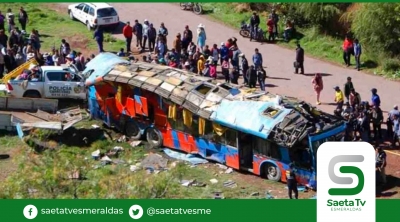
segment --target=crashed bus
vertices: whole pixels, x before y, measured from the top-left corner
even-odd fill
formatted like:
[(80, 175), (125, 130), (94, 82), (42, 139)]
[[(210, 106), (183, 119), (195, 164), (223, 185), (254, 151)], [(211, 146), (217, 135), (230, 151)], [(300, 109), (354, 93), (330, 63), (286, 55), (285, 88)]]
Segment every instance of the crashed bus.
[(217, 83), (212, 79), (174, 68), (141, 62), (129, 63), (109, 53), (102, 53), (89, 63), (84, 73), (91, 74), (87, 80), (89, 108), (92, 117), (101, 120), (110, 127), (114, 127), (134, 139), (145, 138), (152, 147), (167, 147), (189, 153), (196, 153), (204, 158), (224, 164), (236, 170), (247, 171), (274, 181), (286, 182), (286, 171), (292, 162), (297, 172), (297, 182), (316, 190), (316, 154), (319, 146), (326, 141), (343, 141), (346, 127), (345, 122), (334, 116), (319, 110), (309, 104), (295, 98), (275, 95), (271, 93)]

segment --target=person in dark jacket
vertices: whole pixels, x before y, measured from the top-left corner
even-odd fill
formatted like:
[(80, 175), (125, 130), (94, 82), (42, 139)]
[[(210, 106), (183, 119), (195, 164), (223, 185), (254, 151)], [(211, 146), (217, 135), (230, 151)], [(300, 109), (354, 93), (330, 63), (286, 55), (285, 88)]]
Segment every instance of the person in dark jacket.
[(270, 17), (273, 19), (274, 25), (274, 29), (275, 39), (278, 38), (278, 27), (279, 17), (276, 13), (276, 11), (277, 10), (273, 9), (271, 15), (270, 13)]
[(254, 88), (256, 87), (257, 77), (257, 72), (254, 66), (255, 65), (251, 65), (249, 69), (248, 69), (246, 74), (249, 82), (249, 88)]
[(0, 30), (4, 30), (5, 28), (5, 22), (6, 18), (5, 17), (1, 12), (0, 10)]
[(231, 70), (230, 78), (230, 82), (234, 84), (240, 84), (238, 83), (239, 75), (239, 68), (238, 66), (234, 66), (232, 72)]
[(21, 26), (22, 31), (23, 30), (26, 30), (26, 25), (28, 21), (28, 15), (27, 13), (23, 8), (22, 6), (19, 11), (18, 19)]
[(257, 77), (260, 88), (263, 91), (265, 91), (265, 85), (266, 73), (262, 66), (259, 66), (257, 69)]
[(152, 23), (151, 23), (149, 27), (148, 33), (148, 37), (149, 41), (148, 44), (149, 50), (150, 52), (154, 51), (155, 47), (155, 44), (157, 36), (157, 31), (154, 27)]
[(182, 46), (183, 52), (186, 53), (188, 47), (190, 42), (192, 42), (193, 38), (193, 34), (191, 30), (190, 30), (188, 25), (186, 25), (185, 28), (184, 33), (183, 31)]
[(382, 139), (382, 134), (381, 125), (383, 121), (383, 115), (382, 110), (378, 107), (374, 107), (372, 111), (372, 121), (374, 137), (375, 141), (377, 142)]
[(244, 83), (245, 85), (249, 85), (249, 83), (248, 79), (247, 72), (249, 68), (249, 65), (247, 59), (244, 54), (245, 53), (241, 53), (239, 56), (241, 59), (241, 66), (242, 74), (244, 79)]
[(354, 50), (354, 54), (355, 58), (356, 66), (355, 68), (359, 71), (360, 71), (360, 58), (362, 53), (362, 49), (361, 44), (360, 44), (358, 39), (355, 39), (354, 42), (353, 46)]
[(7, 48), (8, 36), (6, 35), (4, 30), (2, 28), (0, 31), (0, 43), (3, 47)]
[(289, 165), (289, 170), (286, 171), (287, 184), (288, 188), (288, 195), (290, 199), (294, 199), (292, 197), (292, 192), (294, 193), (295, 197), (295, 199), (298, 199), (298, 192), (296, 176), (295, 172), (294, 165), (295, 164), (291, 163)]
[(4, 54), (4, 61), (6, 70), (7, 68), (7, 73), (11, 72), (13, 70), (17, 67), (16, 61), (14, 55), (14, 51), (13, 53), (12, 49), (7, 49), (6, 54), (5, 56)]
[(348, 101), (349, 101), (349, 97), (351, 93), (351, 90), (354, 89), (354, 88), (351, 77), (347, 77), (347, 81), (344, 86), (344, 94), (347, 100)]
[(250, 25), (251, 29), (250, 36), (250, 41), (252, 41), (254, 35), (255, 38), (257, 35), (258, 28), (260, 23), (260, 19), (257, 13), (255, 12), (253, 12), (253, 14), (251, 18), (250, 19)]
[(21, 45), (19, 43), (19, 37), (15, 30), (12, 30), (10, 34), (10, 36), (8, 40), (8, 46), (10, 49), (14, 47), (14, 45), (19, 45), (17, 46)]
[(136, 38), (136, 45), (137, 49), (138, 47), (143, 48), (142, 39), (143, 41), (143, 28), (142, 24), (137, 21), (139, 20), (135, 20), (135, 23), (133, 27), (133, 33), (135, 34)]
[(98, 26), (95, 31), (94, 34), (94, 38), (98, 46), (99, 52), (104, 52), (103, 47), (103, 43), (104, 37), (102, 28), (99, 26)]
[(304, 74), (304, 49), (300, 46), (299, 42), (297, 45), (296, 52), (296, 61), (295, 74), (298, 74), (298, 70), (300, 69), (300, 74)]

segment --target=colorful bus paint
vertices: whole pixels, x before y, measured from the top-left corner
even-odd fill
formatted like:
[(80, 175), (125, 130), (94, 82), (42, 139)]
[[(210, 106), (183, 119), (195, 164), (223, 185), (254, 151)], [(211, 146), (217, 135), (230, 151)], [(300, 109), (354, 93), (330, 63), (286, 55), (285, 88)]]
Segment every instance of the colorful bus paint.
[[(89, 107), (92, 118), (102, 119), (107, 126), (113, 126), (135, 139), (143, 137), (154, 147), (168, 147), (187, 153), (194, 153), (237, 170), (245, 170), (272, 180), (286, 182), (286, 172), (289, 168), (289, 164), (294, 162), (297, 173), (297, 182), (316, 190), (316, 154), (318, 147), (322, 142), (330, 140), (340, 140), (344, 135), (346, 125), (342, 120), (321, 111), (304, 102), (291, 97), (286, 97), (225, 84), (219, 84), (208, 78), (197, 76), (191, 73), (169, 67), (140, 62), (128, 64), (124, 61), (118, 62), (113, 54), (102, 53), (89, 63), (90, 69), (83, 72), (93, 72), (86, 83), (89, 88), (88, 93)], [(105, 60), (115, 61), (110, 68), (96, 69), (97, 64)]]

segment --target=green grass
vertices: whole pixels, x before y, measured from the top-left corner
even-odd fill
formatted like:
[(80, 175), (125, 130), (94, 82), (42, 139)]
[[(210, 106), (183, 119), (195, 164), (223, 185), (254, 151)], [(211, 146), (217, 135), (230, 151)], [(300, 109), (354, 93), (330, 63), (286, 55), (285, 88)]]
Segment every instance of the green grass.
[[(56, 11), (51, 5), (39, 3), (5, 3), (1, 5), (5, 14), (5, 9), (11, 8), (14, 13), (16, 14), (21, 6), (23, 6), (27, 12), (29, 17), (29, 22), (27, 25), (27, 32), (29, 33), (33, 28), (38, 30), (41, 36), (40, 40), (42, 41), (41, 46), (41, 52), (49, 52), (54, 45), (57, 49), (61, 43), (61, 39), (65, 38), (70, 43), (73, 50), (79, 51), (84, 50), (87, 52), (96, 52), (97, 48), (95, 41), (93, 39), (93, 31), (91, 32), (87, 30), (84, 24), (77, 21), (72, 21), (67, 14), (67, 12)], [(104, 49), (108, 51), (118, 51), (119, 49), (124, 47), (124, 42), (117, 40), (109, 34), (105, 34)], [(19, 26), (18, 21), (16, 21), (18, 26)]]
[[(307, 29), (299, 29), (298, 31), (304, 36), (300, 38), (300, 43), (304, 49), (306, 54), (316, 58), (337, 64), (344, 65), (341, 48), (343, 39), (339, 39), (326, 35), (320, 34), (316, 28), (309, 28)], [(240, 13), (235, 11), (235, 6), (228, 3), (202, 3), (204, 9), (208, 16), (229, 26), (239, 30), (241, 22), (244, 21), (248, 23), (251, 16), (251, 12), (244, 12)], [(376, 75), (380, 75), (390, 79), (400, 79), (400, 70), (394, 71), (384, 71), (387, 70), (392, 70), (391, 66), (400, 62), (399, 60), (389, 59), (377, 53), (371, 53), (365, 52), (362, 56), (361, 60), (362, 64), (362, 68), (365, 72)], [(296, 46), (297, 40), (292, 40), (288, 43), (279, 40), (277, 43), (282, 46), (294, 49)], [(267, 30), (266, 25), (266, 18), (268, 14), (262, 11), (261, 16), (261, 27), (264, 31)], [(284, 29), (284, 20), (282, 17), (279, 26), (279, 31)], [(351, 61), (354, 65), (354, 56)]]
[[(133, 148), (127, 143), (119, 143), (115, 140), (121, 135), (109, 129), (105, 129), (112, 135), (112, 140), (102, 136), (102, 131), (88, 131), (92, 124), (102, 125), (97, 121), (83, 121), (75, 126), (75, 129), (64, 133), (61, 137), (67, 137), (64, 144), (58, 140), (56, 135), (44, 130), (36, 130), (30, 134), (30, 138), (36, 138), (42, 141), (50, 141), (55, 145), (53, 149), (38, 153), (33, 149), (24, 144), (16, 136), (0, 137), (0, 145), (4, 148), (0, 151), (8, 151), (14, 147), (24, 147), (12, 156), (13, 161), (4, 161), (0, 166), (8, 169), (11, 165), (14, 170), (5, 172), (0, 181), (0, 198), (14, 199), (19, 198), (25, 199), (30, 198), (53, 198), (60, 199), (76, 197), (80, 199), (95, 198), (119, 198), (123, 199), (132, 198), (169, 198), (176, 199), (213, 198), (216, 192), (221, 192), (225, 198), (264, 198), (266, 192), (270, 191), (276, 197), (284, 198), (286, 194), (282, 183), (276, 183), (236, 172), (226, 175), (225, 170), (212, 163), (200, 165), (193, 167), (184, 162), (168, 158), (168, 170), (157, 173), (148, 174), (144, 168), (134, 172), (130, 172), (130, 166), (138, 164), (151, 153), (163, 154), (162, 150), (151, 150), (141, 146)], [(121, 164), (101, 166), (99, 161), (91, 159), (91, 153), (98, 149), (104, 153), (116, 146), (122, 146), (125, 150), (117, 157), (111, 158), (125, 161)], [(67, 179), (68, 174), (76, 169), (80, 170), (81, 174), (87, 180), (76, 181)], [(204, 187), (197, 187), (193, 186), (187, 187), (181, 185), (180, 180), (194, 180), (208, 185)], [(71, 141), (79, 141), (91, 134), (99, 134), (91, 138), (90, 144), (73, 145), (65, 144)], [(231, 179), (238, 185), (234, 188), (225, 187), (223, 183)], [(209, 179), (218, 179), (218, 184), (211, 184)], [(302, 198), (307, 198), (313, 194), (300, 194)], [(30, 193), (26, 190), (35, 190), (35, 193)], [(256, 192), (260, 194), (256, 196), (251, 196)]]

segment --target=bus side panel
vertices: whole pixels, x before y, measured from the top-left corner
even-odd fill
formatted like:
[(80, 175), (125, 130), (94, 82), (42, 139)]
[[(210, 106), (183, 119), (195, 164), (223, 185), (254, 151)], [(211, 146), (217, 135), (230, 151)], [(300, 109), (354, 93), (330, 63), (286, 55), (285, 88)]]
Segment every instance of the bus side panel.
[(195, 142), (192, 136), (182, 132), (178, 131), (177, 132), (177, 137), (180, 145), (180, 149), (183, 151), (188, 152), (186, 153), (198, 152), (198, 150), (196, 146)]
[(253, 173), (257, 175), (261, 176), (261, 169), (264, 165), (267, 161), (268, 162), (277, 166), (281, 172), (281, 180), (284, 178), (286, 178), (285, 173), (286, 172), (285, 168), (286, 164), (284, 164), (281, 162), (274, 159), (269, 158), (264, 156), (257, 155), (253, 155)]
[(164, 128), (159, 127), (158, 129), (159, 129), (163, 137), (163, 145), (166, 147), (171, 148), (175, 148), (174, 143), (172, 132), (173, 131), (172, 129)]
[(239, 169), (240, 167), (239, 160), (239, 156), (238, 149), (230, 147), (226, 147), (226, 151), (227, 151), (225, 155), (226, 163), (226, 165), (230, 167), (235, 169)]
[(106, 114), (107, 116), (108, 124), (111, 125), (115, 124), (117, 127), (119, 123), (119, 119), (121, 115), (121, 114), (116, 106), (116, 103), (115, 98), (107, 98), (105, 102), (106, 110), (107, 110)]
[(222, 147), (220, 144), (216, 143), (214, 143), (203, 138), (195, 138), (195, 143), (198, 150), (198, 152), (202, 157), (207, 158), (205, 157), (211, 158), (216, 161), (220, 163), (225, 164), (225, 156), (223, 152), (222, 151)]
[(134, 105), (135, 107), (135, 102), (133, 98), (127, 98), (126, 103), (125, 109), (127, 113), (127, 115), (131, 117), (131, 118), (136, 117), (135, 109)]
[(181, 150), (179, 149), (181, 149), (180, 140), (179, 142), (178, 132), (175, 130), (171, 130), (172, 137), (173, 141), (173, 148)]
[(148, 107), (147, 98), (135, 95), (134, 97), (135, 99), (135, 108), (136, 114), (138, 114), (144, 116), (148, 116)]
[(296, 168), (296, 179), (299, 184), (305, 185), (309, 184), (310, 186), (311, 180), (314, 176), (313, 175), (314, 173), (304, 169), (298, 168)]
[(256, 175), (260, 175), (261, 173), (260, 171), (261, 163), (264, 161), (268, 159), (257, 155), (253, 155), (253, 172)]

